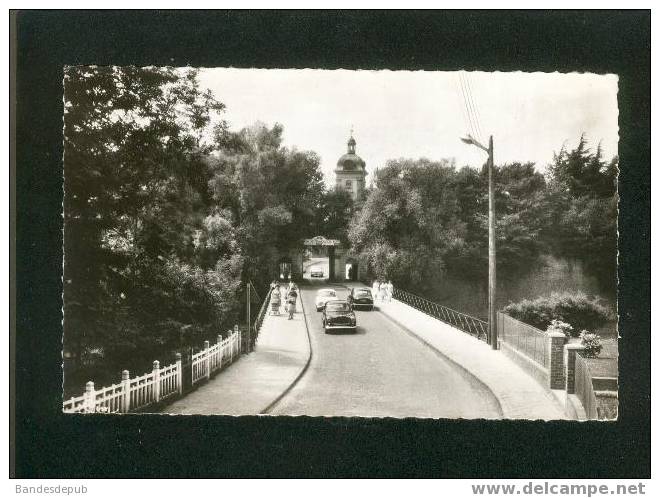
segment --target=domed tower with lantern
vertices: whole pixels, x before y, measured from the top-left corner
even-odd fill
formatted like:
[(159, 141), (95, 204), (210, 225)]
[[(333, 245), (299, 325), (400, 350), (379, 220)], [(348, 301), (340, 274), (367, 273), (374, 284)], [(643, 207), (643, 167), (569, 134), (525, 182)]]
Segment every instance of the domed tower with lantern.
[(347, 143), (348, 147), (347, 153), (341, 156), (338, 161), (335, 171), (336, 179), (336, 190), (344, 190), (350, 193), (354, 202), (360, 202), (364, 200), (366, 169), (366, 164), (364, 160), (356, 154), (356, 143), (351, 129), (351, 135)]

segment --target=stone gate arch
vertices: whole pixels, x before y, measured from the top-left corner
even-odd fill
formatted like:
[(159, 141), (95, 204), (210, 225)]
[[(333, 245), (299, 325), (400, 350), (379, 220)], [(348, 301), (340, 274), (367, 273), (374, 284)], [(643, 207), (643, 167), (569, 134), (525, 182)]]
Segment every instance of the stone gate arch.
[(338, 251), (341, 256), (341, 242), (336, 239), (329, 239), (321, 235), (319, 235), (309, 239), (305, 239), (303, 243), (304, 249), (309, 249), (322, 247), (327, 250), (329, 271), (328, 269), (328, 280), (332, 281), (343, 280), (339, 278), (342, 274), (338, 275), (337, 268), (337, 261)]

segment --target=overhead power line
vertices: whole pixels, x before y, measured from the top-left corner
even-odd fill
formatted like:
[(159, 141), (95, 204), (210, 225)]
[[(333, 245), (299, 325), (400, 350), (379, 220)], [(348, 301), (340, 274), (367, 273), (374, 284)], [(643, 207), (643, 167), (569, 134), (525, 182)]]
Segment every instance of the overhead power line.
[(463, 97), (464, 108), (465, 108), (468, 120), (468, 123), (470, 134), (476, 138), (477, 138), (477, 135), (472, 114), (472, 110), (470, 106), (463, 74), (462, 72), (459, 72), (459, 80)]
[(483, 142), (482, 137), (483, 139), (483, 134), (481, 125), (481, 121), (479, 109), (475, 99), (473, 89), (472, 91), (471, 75), (466, 75), (466, 79), (468, 90), (468, 94), (472, 102), (473, 109), (474, 109), (477, 131), (479, 135), (479, 140)]
[(471, 132), (470, 127), (470, 123), (465, 104), (465, 97), (464, 93), (462, 89), (462, 84), (460, 75), (460, 71), (456, 76), (455, 83), (456, 83), (455, 87), (457, 95), (458, 101), (462, 102), (462, 105), (458, 105), (461, 109), (463, 117), (464, 126), (466, 131)]
[(458, 78), (464, 103), (464, 116), (466, 116), (470, 130), (470, 133), (477, 141), (484, 143), (484, 134), (481, 121), (481, 116), (473, 88), (471, 77), (472, 76), (462, 71), (458, 73)]

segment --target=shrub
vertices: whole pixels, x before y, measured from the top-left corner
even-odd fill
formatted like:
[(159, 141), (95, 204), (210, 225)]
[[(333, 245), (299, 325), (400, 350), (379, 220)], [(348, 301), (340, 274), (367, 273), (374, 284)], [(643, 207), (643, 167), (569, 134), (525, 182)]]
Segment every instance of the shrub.
[(581, 343), (585, 348), (582, 354), (585, 357), (590, 358), (594, 358), (598, 357), (602, 349), (602, 345), (601, 340), (599, 335), (591, 333), (586, 330), (582, 330), (579, 336), (581, 339)]
[(504, 308), (503, 312), (523, 322), (545, 331), (551, 324), (554, 319), (572, 325), (571, 334), (576, 338), (578, 330), (599, 328), (612, 319), (612, 313), (608, 308), (600, 304), (597, 299), (588, 298), (584, 293), (553, 293), (549, 296), (542, 296), (530, 301), (526, 299), (516, 303), (511, 303)]
[(551, 322), (547, 329), (547, 332), (559, 332), (563, 333), (567, 337), (571, 337), (573, 331), (573, 327), (569, 324), (559, 320), (555, 319), (551, 321)]

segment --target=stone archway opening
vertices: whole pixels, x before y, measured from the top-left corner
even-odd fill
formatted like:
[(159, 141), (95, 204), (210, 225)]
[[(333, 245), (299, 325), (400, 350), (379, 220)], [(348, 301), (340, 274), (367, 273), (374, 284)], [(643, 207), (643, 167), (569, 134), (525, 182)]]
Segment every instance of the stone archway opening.
[(340, 241), (335, 239), (328, 239), (322, 236), (317, 236), (310, 239), (305, 239), (304, 243), (303, 270), (303, 278), (311, 282), (328, 281), (336, 281), (341, 275), (337, 275), (336, 249), (341, 247)]
[(277, 271), (278, 277), (280, 281), (285, 281), (291, 278), (293, 274), (293, 266), (292, 261), (290, 257), (283, 257), (278, 260)]
[(359, 264), (356, 260), (352, 259), (347, 259), (345, 263), (345, 272), (344, 276), (345, 280), (353, 282), (358, 281), (359, 269)]

